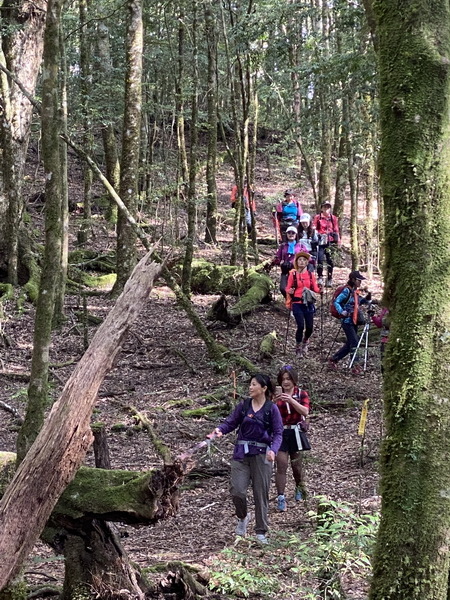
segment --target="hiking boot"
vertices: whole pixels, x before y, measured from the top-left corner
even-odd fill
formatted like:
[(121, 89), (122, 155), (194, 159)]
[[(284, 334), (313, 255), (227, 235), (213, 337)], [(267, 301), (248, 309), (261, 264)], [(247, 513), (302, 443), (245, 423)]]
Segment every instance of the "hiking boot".
[(283, 512), (287, 510), (285, 496), (283, 495), (279, 495), (277, 499), (277, 510), (281, 512)]
[(236, 535), (243, 536), (245, 536), (247, 531), (247, 526), (250, 518), (250, 514), (248, 513), (244, 519), (239, 519), (235, 531)]
[(327, 365), (328, 363), (328, 368), (331, 370), (337, 370), (338, 368), (337, 362), (332, 359), (329, 359)]
[(267, 538), (265, 534), (256, 534), (256, 538), (259, 543), (263, 544), (267, 544), (269, 543)]
[(333, 286), (333, 283), (332, 278), (327, 278), (326, 282), (325, 287), (329, 288)]
[(302, 500), (303, 498), (303, 496), (302, 491), (300, 486), (297, 486), (295, 490), (295, 501), (298, 502)]

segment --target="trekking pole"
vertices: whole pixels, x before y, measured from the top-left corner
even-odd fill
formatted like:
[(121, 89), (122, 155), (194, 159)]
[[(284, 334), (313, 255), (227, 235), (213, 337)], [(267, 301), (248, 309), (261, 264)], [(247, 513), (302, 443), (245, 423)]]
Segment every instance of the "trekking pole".
[(340, 320), (338, 329), (331, 345), (327, 355), (325, 358), (324, 364), (322, 366), (321, 371), (322, 371), (325, 365), (338, 338), (342, 325), (342, 320)]
[(291, 309), (289, 309), (287, 321), (287, 325), (286, 330), (285, 340), (283, 354), (284, 356), (286, 353), (287, 343), (288, 339), (289, 329), (291, 313)]

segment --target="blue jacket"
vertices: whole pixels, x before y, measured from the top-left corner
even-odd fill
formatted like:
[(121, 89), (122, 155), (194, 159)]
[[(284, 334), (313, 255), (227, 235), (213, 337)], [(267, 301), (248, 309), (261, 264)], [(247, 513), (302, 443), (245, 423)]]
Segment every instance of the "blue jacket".
[[(353, 323), (353, 314), (355, 302), (354, 297), (354, 290), (352, 290), (346, 286), (334, 301), (334, 305), (339, 314), (345, 311), (348, 313), (348, 316), (342, 319), (342, 323)], [(358, 303), (360, 305), (366, 304), (369, 301), (360, 297)]]

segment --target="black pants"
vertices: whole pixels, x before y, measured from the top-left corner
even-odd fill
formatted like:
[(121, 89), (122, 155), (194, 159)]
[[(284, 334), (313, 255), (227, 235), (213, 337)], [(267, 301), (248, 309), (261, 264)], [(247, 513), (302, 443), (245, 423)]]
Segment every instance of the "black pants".
[(334, 264), (331, 255), (331, 253), (329, 245), (322, 246), (318, 245), (318, 258), (317, 273), (319, 277), (323, 277), (323, 265), (325, 260), (327, 264), (327, 277), (331, 280), (333, 271)]
[[(350, 353), (354, 353), (358, 344), (358, 327), (352, 323), (348, 323), (342, 322), (342, 328), (346, 337), (346, 343), (333, 355), (332, 360), (336, 362), (340, 360), (346, 356)], [(358, 356), (356, 356), (354, 362), (358, 362)]]
[(296, 302), (292, 304), (292, 309), (294, 317), (296, 321), (297, 326), (296, 337), (296, 343), (299, 344), (307, 341), (311, 337), (313, 330), (313, 324), (314, 310), (311, 310), (307, 305), (300, 303)]

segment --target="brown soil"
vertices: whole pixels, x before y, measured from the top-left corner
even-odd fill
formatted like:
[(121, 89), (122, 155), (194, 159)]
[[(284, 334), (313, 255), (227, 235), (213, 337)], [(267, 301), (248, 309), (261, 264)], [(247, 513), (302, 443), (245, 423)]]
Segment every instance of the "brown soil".
[[(312, 403), (310, 437), (312, 449), (305, 458), (308, 500), (297, 504), (293, 501), (293, 480), (288, 481), (288, 511), (277, 514), (275, 507), (276, 492), (274, 486), (271, 499), (271, 532), (304, 532), (317, 494), (357, 505), (377, 493), (376, 463), (381, 432), (381, 400), (377, 334), (370, 343), (366, 374), (355, 377), (342, 365), (337, 372), (329, 372), (324, 364), (337, 330), (337, 322), (328, 315), (328, 304), (332, 294), (329, 290), (319, 308), (308, 358), (300, 359), (293, 356), (295, 323), (290, 323), (286, 354), (282, 354), (288, 317), (279, 295), (274, 303), (263, 306), (233, 329), (215, 328), (214, 337), (259, 365), (262, 371), (275, 375), (279, 367), (286, 362), (298, 366), (302, 387), (310, 392)], [(202, 439), (216, 424), (216, 420), (184, 418), (180, 413), (188, 398), (193, 408), (205, 406), (204, 396), (223, 386), (232, 386), (232, 373), (217, 374), (210, 363), (203, 344), (185, 315), (175, 304), (171, 291), (160, 281), (153, 290), (140, 318), (128, 335), (115, 366), (103, 382), (93, 420), (104, 422), (107, 426), (113, 468), (144, 470), (161, 464), (145, 433), (135, 431), (133, 419), (126, 407), (132, 406), (148, 416), (159, 435), (176, 455)], [(214, 444), (212, 453), (200, 457), (201, 467), (207, 472), (212, 467), (223, 474), (212, 477), (189, 478), (182, 492), (179, 514), (152, 527), (130, 528), (120, 526), (124, 544), (133, 561), (144, 567), (171, 560), (180, 560), (206, 567), (223, 548), (233, 545), (235, 520), (228, 490), (228, 469), (233, 440), (229, 437)], [(8, 302), (2, 317), (2, 330), (12, 345), (1, 350), (2, 371), (24, 373), (30, 371), (34, 310), (29, 304), (20, 315), (14, 302)], [(56, 398), (83, 351), (82, 327), (75, 315), (80, 303), (77, 297), (68, 297), (66, 303), (67, 324), (54, 337), (51, 353), (51, 363), (70, 365), (52, 368), (52, 393)], [(39, 543), (26, 568), (28, 580), (43, 583), (61, 575), (61, 560)], [(232, 176), (221, 184), (222, 225), (219, 250), (199, 243), (198, 254), (225, 263), (229, 252), (230, 233), (227, 191)], [(265, 195), (258, 208), (258, 236), (272, 236), (270, 208), (276, 195), (280, 195), (289, 182), (267, 183), (262, 172), (259, 177), (260, 189)], [(0, 372), (0, 399), (24, 414), (26, 399), (26, 384)], [(17, 428), (14, 416), (0, 409), (0, 450), (14, 451)], [(273, 362), (260, 362), (258, 347), (263, 336), (274, 329), (280, 339)], [(357, 431), (362, 404), (367, 397), (371, 400), (362, 460), (362, 441)], [(89, 312), (104, 318), (113, 304), (104, 296), (89, 299)], [(106, 249), (113, 247), (113, 237), (103, 226), (94, 226), (95, 246)], [(214, 298), (195, 295), (192, 302), (203, 317)], [(335, 284), (344, 283), (349, 270), (348, 260), (344, 258), (344, 264), (336, 269)], [(259, 249), (261, 259), (272, 257), (274, 248), (262, 244)], [(237, 376), (241, 391), (245, 393), (249, 376), (238, 371)], [(313, 215), (314, 211), (306, 193), (301, 193), (302, 204)], [(112, 431), (110, 427), (119, 423), (126, 425), (123, 431)], [(377, 292), (380, 283), (374, 280), (369, 287)], [(278, 273), (273, 269), (274, 287), (278, 282)], [(93, 465), (93, 456), (90, 452), (85, 462)], [(91, 327), (88, 334), (92, 337), (96, 327)]]

